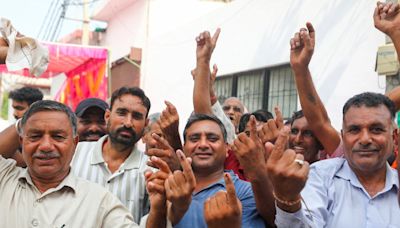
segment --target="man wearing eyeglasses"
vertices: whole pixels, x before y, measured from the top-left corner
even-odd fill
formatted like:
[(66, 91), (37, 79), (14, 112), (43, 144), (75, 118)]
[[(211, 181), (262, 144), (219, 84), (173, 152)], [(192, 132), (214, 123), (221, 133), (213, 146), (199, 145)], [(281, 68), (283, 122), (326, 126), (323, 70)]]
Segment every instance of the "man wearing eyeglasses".
[(235, 128), (236, 133), (238, 132), (238, 128), (241, 116), (243, 115), (244, 111), (244, 106), (243, 104), (238, 98), (234, 97), (230, 97), (225, 100), (223, 104), (223, 110), (225, 114), (231, 121)]

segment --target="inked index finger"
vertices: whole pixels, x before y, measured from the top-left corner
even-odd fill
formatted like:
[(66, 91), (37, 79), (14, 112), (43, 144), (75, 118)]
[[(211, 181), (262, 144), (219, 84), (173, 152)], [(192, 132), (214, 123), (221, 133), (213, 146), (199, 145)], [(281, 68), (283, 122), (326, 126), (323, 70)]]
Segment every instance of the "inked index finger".
[(228, 173), (224, 173), (224, 178), (227, 195), (228, 200), (228, 204), (232, 205), (236, 205), (237, 199), (235, 188), (232, 180), (229, 174)]
[(161, 159), (157, 157), (153, 156), (150, 159), (153, 164), (161, 170), (161, 171), (170, 174), (168, 173), (172, 173), (167, 163)]
[(284, 126), (283, 122), (283, 118), (282, 113), (279, 107), (280, 106), (276, 106), (274, 109), (275, 115), (276, 115), (275, 119), (275, 123), (276, 123), (278, 129), (280, 129)]
[(251, 115), (250, 118), (249, 122), (250, 138), (256, 142), (258, 140), (257, 135), (258, 137), (256, 124), (256, 119), (254, 115)]
[(152, 133), (151, 136), (153, 139), (157, 141), (157, 148), (162, 149), (172, 149), (172, 148), (166, 139), (162, 137), (155, 133)]
[(276, 160), (280, 159), (285, 151), (289, 136), (289, 131), (290, 131), (289, 127), (285, 126), (280, 130), (277, 140), (276, 139), (275, 144), (274, 148), (271, 152), (269, 159)]
[(193, 171), (191, 165), (188, 160), (184, 154), (181, 150), (177, 150), (176, 153), (179, 159), (182, 169), (183, 169), (183, 173), (187, 181), (193, 185), (191, 186), (195, 186), (195, 179)]

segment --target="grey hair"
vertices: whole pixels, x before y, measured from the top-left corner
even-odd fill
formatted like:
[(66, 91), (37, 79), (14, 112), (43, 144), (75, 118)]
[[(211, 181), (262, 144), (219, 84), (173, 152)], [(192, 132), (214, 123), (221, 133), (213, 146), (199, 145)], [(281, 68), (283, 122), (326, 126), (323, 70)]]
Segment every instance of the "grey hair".
[[(21, 120), (21, 132), (28, 119), (34, 114), (43, 111), (57, 111), (65, 113), (67, 115), (72, 127), (73, 136), (74, 138), (77, 134), (77, 119), (74, 113), (70, 108), (63, 104), (55, 101), (47, 100), (41, 100), (33, 103), (24, 114)], [(62, 124), (64, 123), (59, 123)]]
[(158, 123), (156, 122), (160, 119), (161, 113), (159, 112), (155, 112), (157, 113), (153, 113), (148, 116), (148, 119), (149, 121), (146, 127), (145, 128), (144, 133), (148, 133), (146, 132), (150, 131), (151, 127), (154, 123)]

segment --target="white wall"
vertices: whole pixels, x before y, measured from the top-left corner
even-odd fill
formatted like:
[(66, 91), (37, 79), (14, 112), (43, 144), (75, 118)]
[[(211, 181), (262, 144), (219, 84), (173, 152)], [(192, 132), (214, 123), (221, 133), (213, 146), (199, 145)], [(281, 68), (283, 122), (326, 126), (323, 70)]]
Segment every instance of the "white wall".
[(108, 23), (106, 34), (103, 36), (103, 40), (101, 41), (101, 45), (110, 48), (111, 52), (110, 58), (111, 62), (129, 54), (131, 47), (142, 47), (144, 42), (145, 32), (146, 10), (146, 1), (138, 0), (128, 7), (122, 10), (117, 11), (116, 9), (111, 8), (109, 9), (114, 16), (112, 18)]
[[(192, 92), (193, 84), (190, 71), (195, 65), (195, 36), (205, 29), (213, 31), (220, 26), (222, 30), (212, 62), (218, 64), (220, 70), (219, 75), (280, 64), (289, 62), (289, 40), (300, 27), (305, 25), (305, 21), (311, 21), (316, 29), (317, 39), (316, 49), (310, 66), (317, 89), (327, 109), (333, 123), (338, 130), (341, 126), (341, 109), (345, 101), (353, 95), (365, 91), (383, 92), (385, 85), (384, 78), (379, 78), (374, 71), (376, 51), (378, 46), (384, 43), (384, 35), (374, 28), (372, 14), (376, 3), (368, 1), (328, 0), (317, 1), (313, 0), (294, 1), (290, 0), (271, 1), (259, 0), (237, 0), (230, 4), (210, 9), (202, 16), (197, 15), (190, 20), (187, 16), (192, 9), (195, 14), (196, 9), (182, 6), (174, 8), (171, 0), (170, 8), (155, 10), (157, 1), (150, 5), (154, 12), (164, 12), (174, 18), (168, 21), (168, 16), (152, 15), (150, 10), (150, 31), (165, 31), (164, 34), (151, 33), (148, 41), (145, 45), (142, 69), (143, 81), (142, 85), (152, 102), (152, 112), (159, 111), (164, 108), (163, 100), (168, 100), (176, 105), (181, 116), (182, 126), (192, 109)], [(168, 22), (180, 21), (175, 25)], [(159, 20), (166, 20), (164, 24)]]

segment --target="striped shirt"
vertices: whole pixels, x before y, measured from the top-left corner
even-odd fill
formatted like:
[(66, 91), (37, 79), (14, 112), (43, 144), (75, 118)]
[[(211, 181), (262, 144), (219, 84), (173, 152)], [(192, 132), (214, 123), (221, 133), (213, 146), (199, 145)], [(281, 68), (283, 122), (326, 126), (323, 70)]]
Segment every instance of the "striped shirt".
[(132, 214), (136, 223), (139, 223), (142, 216), (148, 213), (149, 207), (148, 195), (145, 188), (145, 184), (144, 171), (149, 168), (146, 164), (147, 156), (142, 152), (134, 148), (129, 156), (116, 172), (111, 173), (107, 166), (107, 164), (104, 160), (102, 154), (102, 147), (108, 135), (101, 137), (97, 142), (82, 142), (78, 143), (72, 163), (72, 170), (75, 175), (88, 180), (102, 185), (119, 198), (123, 204), (127, 207)]

